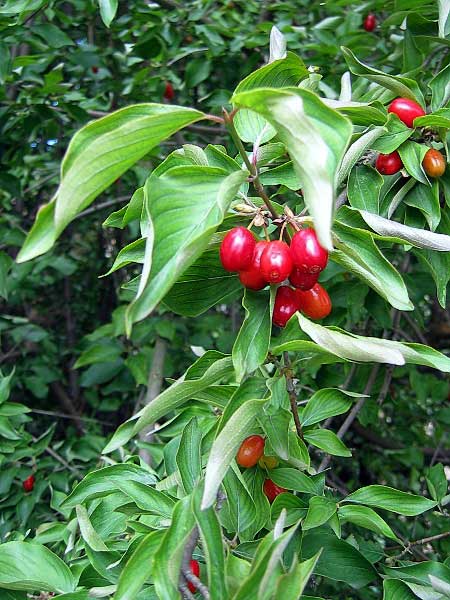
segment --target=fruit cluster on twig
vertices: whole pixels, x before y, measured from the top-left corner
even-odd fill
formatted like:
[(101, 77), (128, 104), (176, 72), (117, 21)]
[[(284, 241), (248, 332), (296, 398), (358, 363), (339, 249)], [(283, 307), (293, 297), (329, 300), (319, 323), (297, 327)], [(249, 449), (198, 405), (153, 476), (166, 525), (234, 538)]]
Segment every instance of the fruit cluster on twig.
[(240, 281), (246, 288), (258, 291), (270, 284), (283, 283), (287, 278), (292, 286), (282, 285), (277, 289), (272, 319), (274, 324), (283, 327), (296, 311), (300, 310), (313, 319), (322, 319), (331, 312), (331, 301), (326, 291), (318, 282), (319, 273), (327, 266), (328, 252), (320, 246), (315, 231), (311, 228), (300, 229), (293, 237), (290, 245), (280, 240), (267, 241), (263, 240), (257, 241), (252, 232), (244, 227), (235, 227), (226, 234), (220, 247), (220, 259), (223, 266), (227, 271), (238, 272)]

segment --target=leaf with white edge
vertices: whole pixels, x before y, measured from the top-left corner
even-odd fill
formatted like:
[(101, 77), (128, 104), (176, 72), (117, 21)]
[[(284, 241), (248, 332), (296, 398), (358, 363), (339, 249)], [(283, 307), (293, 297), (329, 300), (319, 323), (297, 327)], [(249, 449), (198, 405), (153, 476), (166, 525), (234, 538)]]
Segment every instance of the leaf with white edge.
[(445, 564), (435, 561), (430, 560), (417, 563), (408, 564), (398, 567), (384, 567), (384, 571), (387, 576), (400, 579), (405, 582), (426, 586), (430, 584), (430, 576), (437, 577), (450, 584), (450, 568)]
[(439, 37), (446, 38), (449, 32), (450, 26), (449, 20), (450, 12), (450, 4), (449, 0), (438, 0), (439, 16), (438, 22), (439, 28)]
[(404, 199), (404, 203), (417, 209), (423, 214), (431, 231), (435, 231), (439, 225), (441, 220), (440, 194), (439, 183), (435, 180), (430, 187), (419, 183), (408, 193)]
[(355, 142), (353, 142), (346, 152), (343, 158), (337, 174), (337, 186), (343, 184), (353, 167), (369, 148), (372, 148), (374, 142), (387, 131), (385, 127), (378, 126), (360, 136)]
[(127, 442), (147, 425), (156, 421), (168, 413), (182, 405), (192, 397), (196, 392), (205, 390), (208, 386), (213, 384), (233, 372), (231, 357), (227, 357), (214, 361), (200, 378), (190, 380), (187, 372), (184, 378), (179, 379), (150, 403), (121, 425), (117, 430), (103, 451), (105, 453), (109, 453), (123, 445)]
[(226, 473), (223, 482), (226, 498), (225, 504), (221, 510), (220, 517), (223, 526), (230, 531), (235, 531), (242, 539), (242, 534), (246, 529), (253, 528), (256, 517), (256, 511), (255, 504), (244, 479), (238, 468), (232, 463), (231, 467)]
[(443, 252), (450, 252), (450, 236), (408, 226), (379, 216), (361, 209), (360, 213), (367, 225), (377, 233), (382, 236), (393, 237), (399, 238), (412, 245), (418, 248), (428, 249)]
[(353, 523), (353, 524), (375, 532), (391, 539), (398, 541), (400, 541), (386, 522), (372, 509), (366, 506), (353, 506), (345, 505), (338, 508), (338, 516), (340, 521)]
[(48, 203), (39, 207), (34, 223), (25, 240), (15, 260), (19, 263), (25, 262), (43, 254), (50, 250), (54, 244), (56, 239), (54, 224), (55, 198)]
[(434, 590), (443, 594), (444, 594), (445, 598), (450, 598), (450, 581), (445, 581), (435, 576), (430, 574), (429, 577), (430, 582)]
[(415, 101), (422, 105), (424, 104), (424, 100), (423, 95), (416, 81), (412, 79), (401, 76), (394, 76), (373, 68), (359, 61), (350, 49), (345, 47), (341, 47), (342, 52), (350, 70), (354, 74), (363, 77), (384, 87), (390, 90), (400, 97), (405, 97)]
[(398, 207), (402, 202), (405, 197), (407, 196), (411, 189), (413, 189), (417, 182), (414, 178), (408, 178), (405, 184), (396, 192), (391, 201), (389, 206), (387, 215), (388, 219), (390, 219)]
[(137, 297), (128, 308), (126, 314), (127, 330), (130, 331), (132, 324), (148, 316), (167, 293), (178, 278), (205, 250), (211, 237), (223, 220), (231, 202), (247, 175), (243, 170), (229, 174), (224, 170), (212, 167), (197, 166), (173, 167), (161, 176), (151, 175), (145, 185), (146, 200), (145, 205), (152, 224), (152, 233), (147, 237), (146, 255)]
[[(275, 61), (256, 70), (239, 83), (234, 92), (235, 95), (244, 92), (258, 88), (283, 88), (296, 85), (303, 79), (308, 76), (308, 72), (303, 62), (296, 54), (289, 52), (286, 57)], [(266, 119), (256, 113), (252, 112), (251, 107), (245, 107), (250, 109), (241, 110), (234, 116), (234, 125), (239, 136), (243, 141), (253, 143), (258, 140), (260, 144), (264, 144), (276, 135), (276, 130), (268, 123)]]
[(341, 78), (341, 88), (339, 98), (340, 101), (345, 102), (350, 102), (352, 98), (352, 94), (351, 75), (349, 71), (345, 71)]
[(176, 461), (185, 492), (188, 494), (192, 492), (197, 485), (200, 478), (202, 469), (201, 460), (201, 450), (202, 432), (199, 426), (198, 419), (194, 416), (184, 428), (181, 437), (179, 446), (176, 455)]
[(308, 511), (306, 517), (302, 523), (302, 528), (304, 531), (318, 527), (324, 524), (336, 513), (337, 507), (336, 502), (328, 498), (321, 496), (314, 496), (310, 499)]
[(341, 222), (336, 222), (333, 228), (339, 240), (335, 242), (336, 248), (332, 255), (333, 260), (355, 274), (371, 287), (381, 296), (387, 300), (393, 307), (399, 310), (413, 310), (413, 306), (409, 298), (407, 288), (400, 274), (385, 257), (375, 243), (372, 234), (368, 231), (351, 227)]
[(67, 593), (75, 590), (76, 582), (68, 566), (55, 554), (43, 545), (21, 541), (12, 541), (0, 545), (0, 588), (5, 588), (11, 590), (22, 590), (32, 592), (37, 590), (51, 592)]
[(126, 484), (127, 481), (136, 481), (147, 485), (156, 483), (156, 477), (147, 470), (131, 463), (125, 463), (108, 466), (88, 473), (63, 502), (62, 508), (71, 508), (88, 500), (105, 496), (117, 492), (117, 483), (120, 482)]
[(417, 600), (417, 596), (414, 595), (404, 583), (398, 580), (390, 579), (385, 579), (383, 582), (383, 600)]
[(364, 165), (354, 167), (349, 175), (347, 193), (349, 201), (352, 207), (360, 209), (364, 209), (375, 214), (379, 213), (379, 199), (380, 193), (383, 183), (383, 179), (379, 172), (371, 167)]
[(425, 155), (428, 151), (428, 146), (408, 140), (399, 146), (398, 150), (400, 157), (407, 172), (418, 181), (429, 187), (430, 183), (423, 168), (422, 163)]
[(86, 508), (82, 505), (76, 505), (76, 513), (81, 535), (85, 543), (93, 550), (99, 552), (110, 550), (109, 549), (95, 530), (90, 519)]
[(258, 413), (261, 411), (266, 401), (264, 400), (249, 400), (237, 409), (227, 422), (222, 430), (214, 441), (211, 449), (206, 467), (205, 478), (205, 488), (202, 503), (202, 509), (210, 507), (213, 503), (223, 478), (232, 461), (235, 457), (238, 450), (243, 440), (251, 433), (254, 427)]
[(337, 436), (334, 432), (326, 429), (321, 429), (319, 428), (304, 432), (304, 439), (309, 443), (334, 456), (351, 457), (351, 452)]
[(286, 40), (284, 36), (279, 29), (275, 26), (273, 26), (270, 33), (270, 48), (269, 63), (282, 59), (286, 58), (287, 53), (286, 50)]
[(169, 518), (171, 517), (175, 503), (175, 501), (169, 496), (156, 489), (152, 486), (138, 481), (116, 481), (117, 490), (123, 492), (124, 495), (129, 497), (136, 505), (140, 509), (148, 512), (154, 514)]
[(413, 343), (402, 343), (392, 340), (354, 335), (338, 329), (325, 327), (311, 321), (298, 312), (300, 328), (317, 343), (331, 352), (355, 362), (376, 362), (402, 365), (406, 363), (428, 366), (446, 372), (450, 372), (450, 359), (443, 354), (425, 345)]
[(266, 359), (270, 343), (271, 329), (272, 324), (271, 317), (275, 293), (275, 287), (271, 286), (270, 292), (257, 292), (246, 289), (243, 299), (242, 304), (245, 310), (245, 317), (234, 344), (232, 352), (233, 363), (235, 370), (238, 383), (244, 378), (246, 374), (251, 373), (257, 369)]
[(327, 106), (314, 94), (308, 90), (287, 88), (278, 90), (272, 89), (257, 89), (250, 92), (235, 93), (232, 100), (236, 105), (254, 110), (268, 120), (276, 130), (279, 138), (285, 145), (292, 160), (302, 185), (305, 203), (313, 219), (318, 238), (323, 247), (332, 250), (332, 242), (330, 232), (333, 218), (336, 174), (351, 137), (352, 127), (349, 120)]
[(290, 340), (280, 343), (278, 339), (274, 339), (275, 345), (270, 350), (272, 354), (279, 355), (286, 351), (299, 352), (299, 359), (304, 360), (313, 359), (313, 358), (321, 364), (330, 364), (338, 362), (345, 362), (346, 359), (337, 356), (333, 353), (328, 351), (319, 345), (308, 340)]
[(437, 505), (436, 502), (424, 497), (404, 492), (387, 486), (377, 485), (371, 485), (360, 489), (346, 497), (343, 501), (371, 506), (389, 511), (406, 516), (416, 516), (431, 509)]
[(295, 491), (307, 494), (318, 495), (322, 494), (321, 477), (307, 475), (296, 469), (282, 467), (271, 470), (270, 475), (271, 479), (278, 485), (292, 491)]
[(306, 600), (306, 597), (301, 595), (305, 588), (313, 572), (322, 551), (319, 551), (316, 555), (305, 561), (301, 562), (294, 562), (289, 572), (281, 576), (278, 581), (276, 592), (273, 598), (281, 598), (284, 600), (298, 600), (300, 597)]
[(109, 27), (115, 16), (117, 11), (118, 5), (118, 0), (98, 0), (100, 11), (101, 18), (106, 27), (110, 28)]
[(365, 397), (365, 395), (351, 392), (337, 388), (323, 388), (313, 394), (307, 403), (300, 416), (302, 426), (305, 427), (315, 424), (330, 417), (336, 416), (347, 412), (351, 407), (353, 403), (351, 397), (356, 398)]
[(450, 99), (450, 63), (436, 75), (429, 83), (429, 87), (431, 88), (432, 92), (431, 108), (433, 112), (437, 111), (441, 107), (446, 105)]

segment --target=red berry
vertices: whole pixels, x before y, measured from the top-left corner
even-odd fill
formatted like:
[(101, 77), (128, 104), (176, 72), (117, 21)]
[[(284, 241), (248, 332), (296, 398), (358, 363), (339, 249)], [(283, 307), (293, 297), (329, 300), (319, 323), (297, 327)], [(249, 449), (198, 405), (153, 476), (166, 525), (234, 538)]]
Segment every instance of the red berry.
[(319, 273), (306, 273), (302, 272), (299, 268), (295, 266), (289, 278), (290, 283), (296, 288), (300, 289), (305, 291), (310, 289), (314, 286), (318, 279)]
[(171, 101), (174, 99), (175, 95), (174, 89), (171, 83), (169, 82), (167, 82), (165, 86), (165, 90), (163, 96), (166, 100)]
[(396, 151), (389, 154), (379, 154), (376, 161), (375, 166), (380, 173), (384, 175), (391, 175), (396, 173), (402, 169), (403, 165), (402, 161), (398, 152)]
[(224, 268), (228, 271), (243, 271), (250, 267), (256, 244), (255, 238), (251, 232), (244, 227), (235, 227), (226, 234), (220, 246), (220, 259)]
[(323, 248), (320, 245), (314, 230), (310, 228), (306, 228), (296, 232), (292, 239), (290, 248), (293, 261), (295, 266), (301, 271), (305, 273), (319, 273), (325, 268), (328, 260), (328, 252)]
[(414, 119), (423, 116), (425, 116), (425, 112), (419, 104), (414, 101), (407, 98), (397, 98), (390, 104), (388, 108), (388, 112), (396, 114), (402, 122), (404, 122), (408, 127), (412, 128), (413, 126)]
[(270, 503), (272, 503), (278, 495), (282, 493), (287, 491), (287, 490), (277, 485), (270, 479), (266, 479), (264, 482), (263, 487), (264, 494), (266, 495)]
[[(198, 578), (200, 574), (200, 567), (198, 561), (194, 559), (193, 558), (190, 562), (190, 569), (193, 574)], [(190, 582), (188, 582), (188, 587), (191, 592), (191, 593), (195, 593), (197, 588)]]
[(99, 70), (98, 66), (92, 66), (91, 69), (94, 74), (97, 74)]
[(239, 273), (239, 278), (242, 284), (247, 288), (254, 290), (260, 290), (267, 286), (267, 282), (263, 277), (260, 270), (260, 266), (261, 254), (269, 242), (265, 241), (260, 241), (256, 243), (250, 267), (248, 269)]
[(295, 312), (299, 310), (298, 300), (296, 296), (295, 290), (294, 290), (288, 286), (280, 286), (277, 291), (274, 304), (272, 319), (273, 323), (283, 328)]
[(375, 15), (370, 13), (366, 17), (363, 23), (363, 25), (364, 29), (368, 32), (372, 32), (375, 28), (377, 23)]
[(259, 435), (253, 435), (246, 438), (242, 443), (237, 453), (236, 458), (237, 463), (241, 466), (247, 468), (253, 467), (264, 454), (264, 450), (265, 440)]
[(35, 477), (32, 475), (31, 475), (23, 481), (22, 485), (25, 492), (30, 492), (33, 490), (35, 482)]
[(445, 171), (446, 167), (446, 162), (444, 156), (438, 150), (434, 149), (429, 149), (425, 155), (422, 163), (425, 173), (431, 177), (439, 177), (443, 175)]
[(262, 276), (268, 283), (278, 283), (284, 281), (291, 273), (293, 265), (290, 249), (286, 243), (281, 241), (271, 241), (265, 247), (261, 255), (260, 264), (260, 268)]
[(330, 314), (332, 306), (330, 298), (325, 289), (317, 282), (310, 290), (306, 291), (296, 290), (295, 293), (299, 308), (305, 315), (312, 319), (322, 319)]

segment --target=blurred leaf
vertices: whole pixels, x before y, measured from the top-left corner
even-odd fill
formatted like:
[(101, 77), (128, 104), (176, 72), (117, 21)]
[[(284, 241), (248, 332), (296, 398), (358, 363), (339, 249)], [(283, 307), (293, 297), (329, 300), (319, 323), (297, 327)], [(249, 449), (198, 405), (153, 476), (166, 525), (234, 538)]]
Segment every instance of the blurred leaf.
[(116, 14), (118, 6), (118, 0), (98, 0), (100, 11), (101, 18), (106, 27), (109, 27)]

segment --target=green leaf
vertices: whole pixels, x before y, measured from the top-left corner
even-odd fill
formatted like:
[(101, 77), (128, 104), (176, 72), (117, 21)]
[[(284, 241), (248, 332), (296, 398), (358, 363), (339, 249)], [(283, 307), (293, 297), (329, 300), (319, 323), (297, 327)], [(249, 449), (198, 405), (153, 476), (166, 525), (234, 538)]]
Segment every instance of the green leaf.
[(86, 544), (93, 550), (99, 552), (108, 551), (108, 548), (95, 530), (92, 524), (87, 511), (85, 507), (81, 505), (76, 505), (76, 513), (81, 535)]
[(379, 210), (379, 197), (384, 178), (374, 169), (363, 165), (352, 169), (348, 182), (348, 196), (351, 206), (355, 208), (366, 210), (372, 213), (378, 214)]
[[(301, 60), (296, 54), (288, 53), (286, 58), (274, 61), (260, 68), (241, 81), (235, 90), (234, 95), (258, 88), (283, 88), (297, 85), (299, 81), (308, 76), (308, 72), (305, 66)], [(272, 139), (277, 132), (267, 122), (265, 119), (251, 111), (245, 109), (238, 112), (234, 119), (234, 124), (240, 138), (244, 141), (254, 143), (258, 138), (260, 145)]]
[(315, 94), (306, 90), (289, 88), (280, 90), (262, 89), (238, 93), (232, 99), (236, 105), (254, 110), (268, 120), (275, 129), (281, 142), (285, 144), (301, 182), (306, 205), (313, 219), (318, 238), (322, 246), (331, 251), (332, 245), (330, 231), (333, 217), (336, 173), (350, 139), (352, 128), (350, 121), (332, 109), (328, 108)]
[(245, 310), (245, 319), (234, 343), (232, 352), (233, 364), (235, 369), (237, 381), (240, 382), (245, 376), (245, 375), (254, 371), (265, 361), (269, 347), (271, 331), (271, 315), (275, 291), (274, 286), (271, 286), (271, 293), (257, 292), (246, 289), (243, 299), (242, 304)]
[(299, 190), (302, 186), (301, 182), (294, 168), (292, 161), (291, 161), (274, 168), (262, 172), (259, 177), (260, 181), (263, 185), (283, 185), (292, 190)]
[(224, 170), (212, 167), (192, 166), (180, 166), (171, 169), (160, 176), (154, 173), (148, 179), (145, 186), (146, 201), (145, 206), (150, 222), (150, 230), (147, 239), (145, 260), (137, 297), (127, 309), (126, 318), (128, 332), (133, 323), (146, 317), (167, 293), (178, 278), (205, 250), (212, 235), (222, 221), (229, 206), (240, 186), (246, 178), (246, 172), (238, 171), (228, 175)]
[(375, 127), (375, 128), (363, 134), (349, 147), (344, 156), (337, 175), (337, 186), (341, 185), (347, 178), (349, 174), (355, 165), (368, 149), (373, 147), (373, 144), (382, 136), (386, 134), (386, 128), (382, 127)]
[(193, 417), (188, 423), (183, 430), (176, 456), (176, 461), (179, 471), (184, 490), (188, 494), (192, 492), (197, 485), (200, 478), (202, 469), (201, 460), (201, 450), (202, 432), (199, 426), (197, 418)]
[(324, 524), (335, 514), (337, 509), (336, 502), (328, 498), (321, 496), (314, 496), (310, 499), (308, 511), (306, 517), (302, 523), (302, 528), (304, 531), (318, 527)]
[(390, 487), (379, 485), (372, 485), (362, 488), (351, 494), (344, 499), (345, 502), (351, 502), (379, 508), (407, 516), (415, 516), (433, 508), (437, 503), (424, 497), (411, 494), (394, 489)]
[(71, 508), (86, 501), (86, 500), (105, 496), (117, 491), (117, 482), (136, 481), (145, 484), (150, 484), (155, 483), (156, 479), (149, 471), (131, 463), (125, 463), (110, 466), (88, 473), (61, 505), (66, 508)]
[(333, 260), (355, 274), (376, 291), (381, 296), (387, 300), (393, 307), (399, 310), (412, 310), (413, 306), (410, 302), (406, 286), (400, 274), (384, 256), (376, 245), (370, 232), (354, 228), (340, 222), (335, 224), (334, 229), (339, 239), (336, 243), (336, 249), (332, 254)]
[[(443, 108), (431, 114), (422, 117), (418, 117), (414, 122), (415, 126), (448, 129), (450, 129), (450, 108)], [(428, 146), (424, 147), (428, 150)]]
[(398, 149), (401, 158), (404, 166), (408, 173), (416, 179), (425, 185), (431, 185), (423, 169), (422, 164), (423, 159), (428, 150), (428, 146), (411, 141), (405, 141)]
[(419, 184), (418, 184), (408, 193), (404, 199), (404, 203), (417, 209), (423, 213), (430, 229), (434, 231), (440, 223), (441, 218), (441, 214), (439, 192), (439, 185), (435, 180), (431, 187)]
[(307, 442), (321, 449), (329, 454), (336, 456), (349, 457), (352, 455), (350, 450), (345, 445), (337, 436), (334, 432), (326, 429), (314, 429), (304, 433), (304, 437)]
[(178, 502), (174, 510), (170, 527), (167, 529), (160, 545), (156, 551), (154, 557), (152, 575), (158, 598), (161, 600), (173, 600), (179, 597), (178, 586), (182, 559), (186, 542), (195, 525), (195, 520), (192, 508), (190, 496), (186, 496)]
[(46, 44), (52, 48), (61, 48), (65, 46), (74, 46), (74, 43), (66, 33), (52, 23), (33, 23), (33, 33), (39, 35), (43, 39)]
[(274, 598), (279, 598), (285, 600), (298, 600), (300, 597), (306, 600), (306, 597), (301, 595), (305, 588), (312, 574), (320, 556), (320, 550), (316, 555), (305, 561), (301, 562), (294, 562), (289, 572), (281, 576), (278, 580), (276, 591)]
[(175, 503), (173, 499), (166, 494), (156, 489), (147, 483), (131, 480), (121, 480), (116, 482), (117, 490), (122, 492), (127, 496), (136, 504), (139, 509), (158, 515), (169, 518), (171, 517)]
[(233, 296), (242, 291), (242, 285), (235, 273), (231, 273), (224, 270), (220, 262), (219, 253), (219, 247), (222, 236), (215, 234), (206, 251), (186, 270), (180, 276), (175, 284), (164, 298), (163, 302), (171, 311), (184, 316), (194, 317), (203, 313), (216, 304), (226, 302)]
[(102, 341), (101, 343), (95, 344), (83, 352), (77, 360), (73, 368), (77, 369), (83, 366), (99, 363), (112, 362), (119, 358), (123, 350), (119, 343), (112, 341)]
[(2, 85), (4, 84), (9, 73), (11, 69), (11, 57), (10, 52), (8, 46), (4, 43), (0, 41), (0, 84)]
[(364, 506), (350, 506), (347, 505), (339, 507), (338, 515), (340, 522), (349, 522), (382, 535), (393, 540), (400, 541), (389, 526), (375, 511), (368, 507)]
[(448, 37), (449, 29), (450, 3), (446, 0), (438, 0), (439, 16), (438, 22), (439, 30), (439, 37), (444, 38)]
[(132, 242), (120, 250), (111, 267), (103, 276), (104, 277), (132, 263), (143, 264), (144, 260), (145, 248), (146, 239), (139, 239)]
[(388, 154), (394, 151), (414, 134), (414, 130), (408, 127), (399, 119), (397, 115), (389, 112), (385, 126), (386, 133), (379, 137), (372, 145), (372, 149), (384, 154)]
[(168, 413), (182, 405), (196, 393), (205, 390), (209, 386), (217, 382), (224, 377), (232, 372), (232, 362), (231, 357), (226, 357), (219, 360), (215, 360), (204, 373), (201, 377), (190, 380), (189, 375), (176, 381), (172, 386), (165, 390), (150, 403), (129, 419), (119, 427), (103, 451), (105, 453), (109, 453), (126, 443), (142, 429), (147, 425), (153, 423)]
[(202, 491), (201, 487), (197, 487), (196, 491), (192, 498), (192, 509), (199, 531), (203, 551), (206, 561), (208, 577), (208, 585), (211, 600), (226, 600), (229, 596), (227, 592), (227, 587), (225, 579), (225, 562), (224, 547), (222, 535), (222, 530), (215, 510), (212, 506), (206, 510), (201, 510), (200, 505)]
[(49, 203), (39, 207), (34, 223), (22, 246), (15, 260), (19, 263), (25, 262), (45, 253), (52, 248), (56, 240), (54, 225), (55, 199), (52, 199)]
[(37, 590), (62, 593), (74, 591), (76, 586), (75, 580), (68, 566), (56, 555), (43, 545), (19, 541), (12, 541), (0, 545), (0, 587), (12, 590), (21, 590), (33, 592)]
[(408, 98), (417, 102), (422, 105), (424, 104), (424, 99), (421, 91), (416, 81), (402, 76), (397, 76), (391, 75), (377, 69), (370, 67), (358, 60), (349, 48), (341, 47), (342, 52), (349, 68), (353, 74), (363, 77), (384, 87), (393, 92), (396, 96)]
[(348, 397), (362, 397), (364, 395), (356, 394), (335, 388), (324, 388), (314, 393), (301, 413), (301, 418), (302, 426), (306, 427), (317, 423), (328, 418), (342, 414), (348, 411), (352, 405), (352, 400)]
[(109, 27), (116, 14), (118, 6), (118, 0), (98, 0), (100, 11), (101, 18), (106, 27), (110, 28)]
[[(114, 600), (134, 600), (144, 584), (150, 578), (151, 572), (151, 567), (154, 556), (164, 534), (164, 529), (157, 531), (153, 531), (144, 537), (140, 541), (127, 561), (120, 575), (117, 586), (117, 589), (114, 595)], [(148, 565), (148, 568), (143, 568), (143, 565)]]
[(223, 484), (226, 496), (226, 502), (220, 514), (221, 521), (228, 530), (240, 535), (241, 539), (244, 531), (252, 527), (255, 521), (255, 517), (256, 513), (255, 504), (243, 478), (238, 469), (231, 465), (226, 474), (223, 480)]
[(329, 533), (318, 531), (312, 531), (305, 534), (302, 539), (302, 558), (308, 558), (313, 556), (322, 549), (322, 553), (314, 570), (315, 574), (338, 581), (343, 581), (348, 584), (357, 589), (364, 587), (377, 577), (377, 572), (368, 560), (358, 550), (348, 543), (337, 538), (333, 533)]
[(228, 468), (235, 456), (242, 442), (252, 431), (258, 414), (265, 404), (266, 400), (248, 400), (234, 412), (214, 441), (211, 449), (206, 467), (205, 478), (205, 488), (202, 503), (202, 510), (209, 507), (213, 504), (223, 478)]
[(307, 503), (302, 500), (297, 496), (291, 493), (282, 493), (277, 496), (271, 506), (271, 520), (274, 525), (284, 509), (285, 513), (285, 526), (293, 525), (305, 517), (307, 513)]
[(433, 77), (429, 83), (429, 87), (431, 88), (432, 92), (431, 107), (433, 112), (446, 105), (450, 99), (450, 64), (449, 64)]
[(435, 501), (440, 502), (444, 498), (447, 493), (448, 489), (448, 483), (444, 467), (440, 462), (428, 469), (428, 472), (426, 478), (427, 484), (430, 494)]
[(314, 478), (307, 475), (296, 469), (283, 467), (281, 468), (277, 468), (270, 471), (270, 478), (278, 485), (288, 490), (314, 495), (318, 495), (322, 493), (320, 478)]
[(384, 567), (383, 569), (386, 575), (390, 578), (400, 579), (405, 582), (426, 586), (430, 584), (430, 576), (437, 577), (450, 584), (450, 568), (445, 564), (430, 560), (414, 564), (411, 564), (398, 567)]
[(414, 595), (405, 584), (400, 581), (388, 579), (383, 581), (383, 600), (417, 600), (417, 596)]

